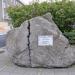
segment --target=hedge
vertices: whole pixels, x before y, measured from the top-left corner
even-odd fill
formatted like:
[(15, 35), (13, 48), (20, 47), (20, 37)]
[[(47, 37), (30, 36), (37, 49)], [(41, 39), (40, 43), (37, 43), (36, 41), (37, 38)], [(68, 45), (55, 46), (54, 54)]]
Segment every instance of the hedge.
[(70, 45), (71, 44), (75, 44), (75, 32), (65, 32), (64, 34), (69, 40)]
[(62, 32), (68, 32), (72, 30), (73, 29), (71, 25), (73, 25), (75, 21), (75, 2), (69, 1), (68, 2), (62, 1), (64, 2), (60, 1), (62, 2), (58, 2), (50, 3), (45, 2), (38, 4), (40, 3), (34, 3), (30, 5), (21, 6), (11, 7), (8, 8), (8, 15), (10, 16), (13, 27), (18, 27), (26, 20), (30, 19), (34, 17), (43, 15), (48, 12), (50, 12), (52, 14), (53, 18), (53, 19), (58, 26)]

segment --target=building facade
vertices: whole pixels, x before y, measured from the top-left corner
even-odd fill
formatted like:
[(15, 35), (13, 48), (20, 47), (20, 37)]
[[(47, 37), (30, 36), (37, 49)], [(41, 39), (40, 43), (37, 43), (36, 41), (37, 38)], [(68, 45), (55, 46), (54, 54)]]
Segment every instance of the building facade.
[(2, 0), (0, 0), (0, 20), (1, 22), (3, 17), (2, 14), (3, 14), (2, 9)]
[(5, 21), (9, 20), (9, 17), (7, 13), (7, 8), (10, 6), (22, 5), (23, 4), (19, 1), (21, 0), (0, 0), (0, 21)]

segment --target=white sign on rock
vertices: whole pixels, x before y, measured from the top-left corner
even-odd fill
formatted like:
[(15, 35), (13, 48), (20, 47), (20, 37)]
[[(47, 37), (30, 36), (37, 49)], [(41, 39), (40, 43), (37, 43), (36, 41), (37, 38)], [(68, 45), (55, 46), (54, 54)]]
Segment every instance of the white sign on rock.
[(49, 36), (45, 35), (47, 36), (38, 36), (38, 46), (53, 46), (53, 35), (47, 35)]

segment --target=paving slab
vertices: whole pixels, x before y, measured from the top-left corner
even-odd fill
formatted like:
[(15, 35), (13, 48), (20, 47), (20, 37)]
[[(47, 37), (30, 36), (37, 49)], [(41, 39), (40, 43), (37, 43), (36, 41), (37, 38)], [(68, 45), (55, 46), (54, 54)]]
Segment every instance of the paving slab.
[(5, 49), (5, 52), (0, 54), (0, 75), (75, 75), (75, 66), (70, 68), (56, 69), (52, 69), (38, 68), (29, 68), (19, 67), (13, 64), (10, 59)]

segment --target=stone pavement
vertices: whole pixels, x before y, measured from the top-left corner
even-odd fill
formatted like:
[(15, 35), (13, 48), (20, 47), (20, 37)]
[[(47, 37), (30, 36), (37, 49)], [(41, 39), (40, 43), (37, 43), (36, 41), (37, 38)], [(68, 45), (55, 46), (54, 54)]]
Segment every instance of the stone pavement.
[[(4, 53), (0, 53), (0, 75), (75, 75), (75, 67), (68, 68), (60, 69), (49, 69), (37, 68), (39, 69), (35, 68), (27, 68), (19, 67), (13, 64), (9, 58), (9, 56), (8, 56), (6, 51)], [(0, 51), (2, 50), (7, 50), (5, 48), (1, 48)]]
[(0, 22), (0, 33), (3, 32), (5, 33), (9, 31), (10, 29), (10, 25), (9, 27), (7, 22)]

